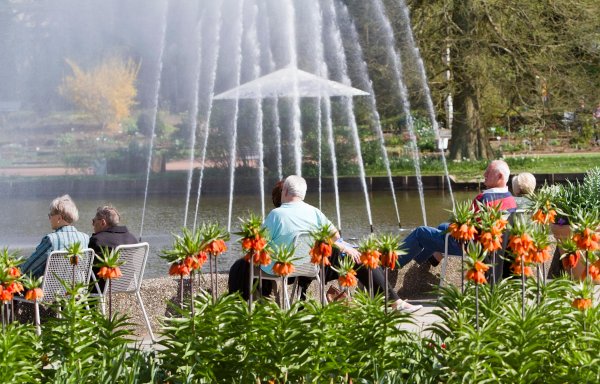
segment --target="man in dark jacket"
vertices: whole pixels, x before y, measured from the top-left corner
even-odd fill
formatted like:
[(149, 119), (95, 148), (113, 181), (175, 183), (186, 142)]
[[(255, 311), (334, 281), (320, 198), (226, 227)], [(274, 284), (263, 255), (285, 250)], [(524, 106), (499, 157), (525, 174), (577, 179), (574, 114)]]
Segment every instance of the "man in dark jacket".
[[(120, 225), (120, 214), (114, 207), (110, 206), (98, 207), (95, 217), (92, 220), (94, 231), (89, 241), (89, 248), (93, 249), (98, 256), (102, 256), (102, 248), (106, 248), (110, 251), (120, 245), (129, 244), (134, 244), (138, 243), (138, 239), (132, 234), (128, 230), (126, 226)], [(99, 282), (100, 289), (103, 289), (104, 283), (101, 279)], [(94, 273), (98, 273), (98, 267), (93, 267)]]
[(104, 206), (98, 208), (95, 216), (92, 220), (92, 224), (94, 229), (94, 233), (90, 238), (89, 247), (95, 251), (97, 255), (102, 255), (101, 247), (105, 247), (111, 250), (119, 245), (139, 243), (135, 236), (129, 232), (126, 226), (120, 225), (120, 214), (113, 206)]

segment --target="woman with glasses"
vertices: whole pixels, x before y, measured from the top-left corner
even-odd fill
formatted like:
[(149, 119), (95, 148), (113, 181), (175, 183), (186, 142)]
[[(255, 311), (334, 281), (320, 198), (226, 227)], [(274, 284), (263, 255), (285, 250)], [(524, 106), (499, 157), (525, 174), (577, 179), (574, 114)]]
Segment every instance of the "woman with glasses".
[(90, 237), (86, 234), (77, 230), (72, 224), (78, 220), (79, 216), (77, 207), (69, 195), (64, 195), (53, 200), (50, 206), (48, 217), (53, 232), (50, 233), (43, 237), (33, 254), (23, 263), (22, 268), (23, 273), (30, 273), (37, 277), (44, 275), (46, 261), (51, 252), (65, 249), (72, 244), (79, 242), (83, 249), (87, 247)]

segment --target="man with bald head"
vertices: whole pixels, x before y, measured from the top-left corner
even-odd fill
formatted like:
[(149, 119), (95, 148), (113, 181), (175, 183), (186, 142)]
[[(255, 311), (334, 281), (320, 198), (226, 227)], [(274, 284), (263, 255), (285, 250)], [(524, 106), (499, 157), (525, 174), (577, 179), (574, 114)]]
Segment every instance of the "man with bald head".
[[(420, 264), (429, 260), (433, 266), (437, 265), (442, 258), (445, 244), (445, 236), (449, 223), (444, 223), (436, 228), (424, 226), (419, 227), (409, 234), (404, 241), (404, 247), (407, 253), (399, 258), (399, 262), (402, 267), (414, 260)], [(488, 188), (477, 195), (473, 201), (473, 207), (476, 212), (479, 210), (478, 202), (487, 206), (494, 206), (500, 204), (500, 209), (509, 213), (515, 212), (517, 206), (516, 201), (512, 195), (508, 190), (507, 184), (510, 176), (510, 171), (507, 163), (502, 160), (494, 160), (488, 166), (484, 174), (484, 185)], [(462, 250), (458, 242), (450, 236), (448, 253), (456, 255), (461, 254)]]

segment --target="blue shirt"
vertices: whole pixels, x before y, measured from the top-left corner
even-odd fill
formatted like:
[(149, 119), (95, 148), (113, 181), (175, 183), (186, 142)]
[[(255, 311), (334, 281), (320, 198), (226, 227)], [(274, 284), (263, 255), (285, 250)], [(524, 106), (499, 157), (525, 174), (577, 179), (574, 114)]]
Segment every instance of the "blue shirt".
[[(282, 245), (293, 244), (295, 238), (298, 233), (305, 231), (311, 231), (322, 225), (327, 224), (334, 228), (333, 224), (329, 220), (320, 210), (302, 201), (295, 202), (283, 203), (280, 207), (271, 211), (264, 221), (264, 226), (269, 231), (272, 244), (279, 246)], [(270, 265), (262, 267), (263, 271), (272, 274), (272, 268), (274, 261)]]
[(39, 277), (44, 274), (46, 262), (48, 257), (52, 251), (63, 250), (75, 242), (79, 242), (83, 248), (87, 247), (89, 240), (89, 235), (78, 231), (74, 226), (68, 225), (57, 229), (55, 231), (44, 236), (34, 252), (23, 264), (21, 267), (23, 273), (32, 273), (35, 277)]

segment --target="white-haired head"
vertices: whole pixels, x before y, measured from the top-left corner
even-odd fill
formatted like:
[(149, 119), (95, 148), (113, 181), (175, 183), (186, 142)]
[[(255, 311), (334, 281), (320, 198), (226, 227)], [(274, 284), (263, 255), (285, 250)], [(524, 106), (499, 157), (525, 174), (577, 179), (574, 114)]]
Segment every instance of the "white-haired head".
[(505, 161), (501, 160), (493, 160), (489, 165), (486, 170), (484, 174), (484, 181), (485, 185), (489, 188), (493, 188), (506, 187), (510, 176), (510, 170), (508, 165)]
[(69, 224), (73, 223), (77, 221), (79, 217), (77, 208), (75, 204), (69, 195), (64, 195), (54, 199), (51, 203), (49, 211), (50, 215), (60, 215), (64, 221)]
[(512, 180), (512, 189), (515, 196), (529, 195), (533, 193), (535, 189), (536, 185), (536, 180), (534, 175), (530, 173), (525, 172), (514, 176)]
[(305, 179), (300, 176), (296, 175), (290, 175), (285, 179), (283, 187), (283, 191), (287, 191), (287, 194), (290, 196), (296, 197), (302, 200), (305, 198), (307, 189), (307, 184)]

